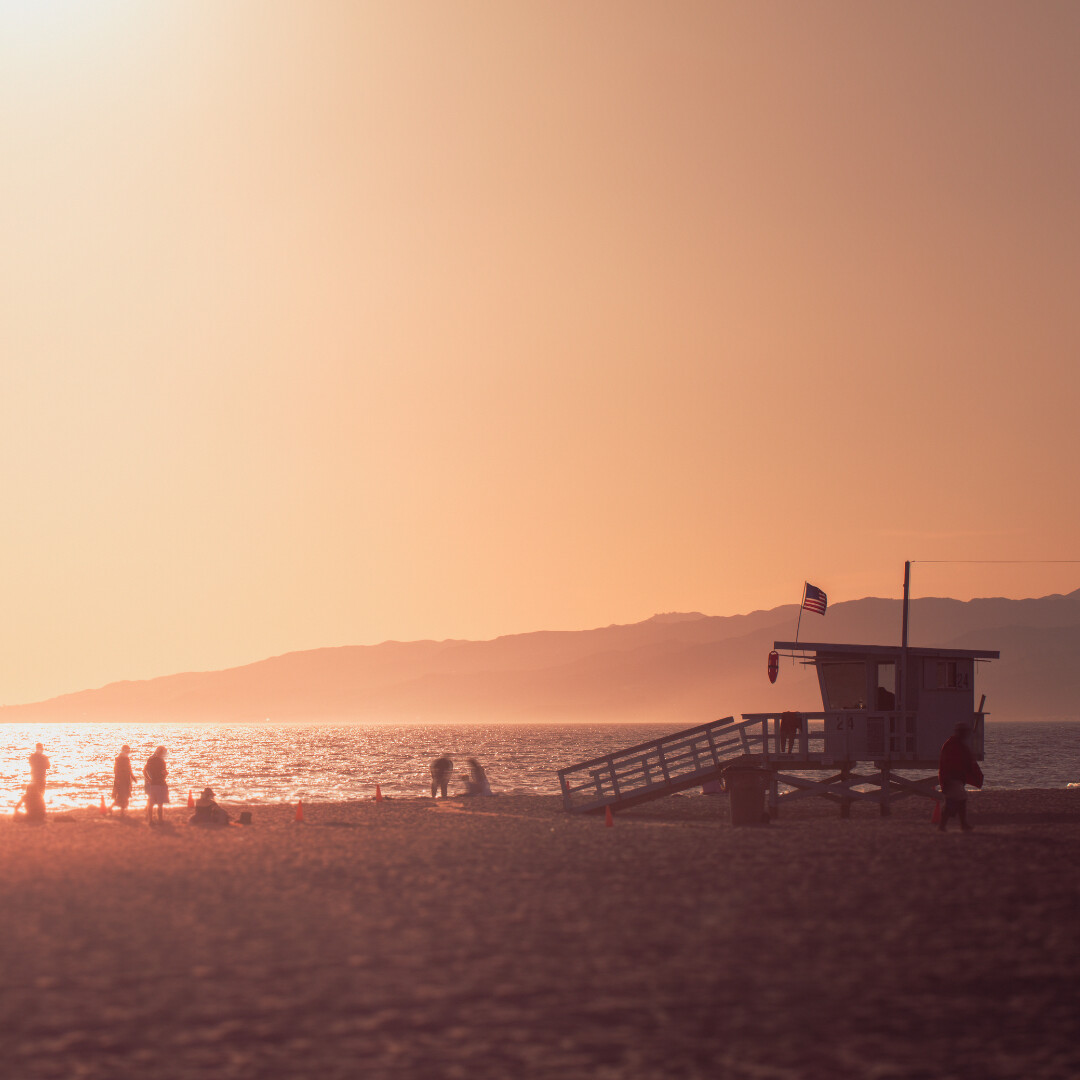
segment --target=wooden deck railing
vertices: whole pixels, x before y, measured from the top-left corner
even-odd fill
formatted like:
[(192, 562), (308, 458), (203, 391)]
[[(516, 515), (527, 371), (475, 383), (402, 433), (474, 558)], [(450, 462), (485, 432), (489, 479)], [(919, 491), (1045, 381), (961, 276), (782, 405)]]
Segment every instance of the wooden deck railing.
[[(844, 741), (835, 736), (847, 727), (850, 719), (855, 718), (860, 735), (857, 749), (852, 751), (854, 760), (889, 760), (900, 762), (917, 758), (916, 712), (897, 710), (831, 710), (797, 713), (802, 719), (801, 728), (796, 732), (794, 749), (781, 753), (781, 713), (761, 713), (743, 714), (743, 719), (761, 723), (765, 727), (764, 752), (766, 760), (779, 759), (782, 764), (792, 759), (812, 760), (825, 754), (831, 748), (833, 758)], [(833, 723), (839, 726), (834, 732)]]

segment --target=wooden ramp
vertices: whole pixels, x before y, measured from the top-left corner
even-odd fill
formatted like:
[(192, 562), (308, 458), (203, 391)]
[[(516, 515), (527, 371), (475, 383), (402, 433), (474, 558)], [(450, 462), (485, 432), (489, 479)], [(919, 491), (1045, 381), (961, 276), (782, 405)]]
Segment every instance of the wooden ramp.
[(662, 738), (569, 766), (558, 772), (565, 808), (573, 812), (590, 813), (623, 809), (672, 794), (717, 778), (724, 769), (752, 753), (760, 754), (763, 725), (758, 719), (734, 722), (732, 716), (677, 732)]

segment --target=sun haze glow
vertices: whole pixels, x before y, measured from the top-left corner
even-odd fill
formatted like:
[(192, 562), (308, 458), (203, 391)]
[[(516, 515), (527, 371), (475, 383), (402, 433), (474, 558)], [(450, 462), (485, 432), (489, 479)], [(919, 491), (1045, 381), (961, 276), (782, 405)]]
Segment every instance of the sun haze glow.
[[(580, 5), (392, 3), (4, 4), (0, 9), (3, 247), (0, 251), (0, 438), (5, 508), (1, 702), (24, 701), (124, 678), (229, 666), (287, 650), (394, 638), (463, 637), (633, 621), (667, 609), (723, 614), (797, 601), (807, 578), (838, 599), (899, 593), (904, 559), (1068, 559), (1080, 552), (1077, 433), (1080, 140), (1080, 7), (1066, 3), (662, 5), (626, 1)], [(1076, 587), (1076, 566), (926, 567), (913, 580), (916, 594), (1033, 595)]]

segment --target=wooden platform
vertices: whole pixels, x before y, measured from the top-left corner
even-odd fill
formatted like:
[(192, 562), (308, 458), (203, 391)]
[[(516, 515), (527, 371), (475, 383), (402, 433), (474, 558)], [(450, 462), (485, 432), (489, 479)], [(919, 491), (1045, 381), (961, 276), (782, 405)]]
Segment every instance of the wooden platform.
[[(837, 760), (836, 753), (826, 749), (825, 726), (843, 713), (803, 713), (804, 723), (791, 753), (780, 753), (780, 714), (745, 714), (739, 722), (729, 717), (569, 766), (558, 772), (565, 809), (575, 813), (595, 813), (625, 809), (718, 779), (727, 768), (740, 764), (768, 770), (768, 810), (775, 818), (784, 802), (811, 796), (823, 797), (839, 805), (841, 816), (848, 816), (853, 802), (877, 802), (882, 815), (888, 815), (891, 800), (913, 796), (938, 799), (936, 762), (919, 760), (902, 753), (898, 758)], [(897, 771), (932, 773), (918, 778), (898, 775)]]

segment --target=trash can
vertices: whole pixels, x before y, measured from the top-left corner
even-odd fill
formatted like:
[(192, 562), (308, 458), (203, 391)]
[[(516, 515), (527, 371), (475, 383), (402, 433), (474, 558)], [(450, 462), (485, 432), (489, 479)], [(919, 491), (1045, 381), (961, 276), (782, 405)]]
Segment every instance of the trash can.
[(751, 766), (734, 766), (725, 771), (726, 786), (730, 796), (731, 825), (736, 826), (755, 825), (769, 822), (765, 806), (765, 797), (769, 780), (769, 771)]

